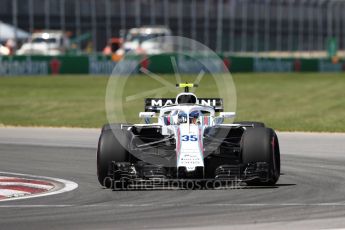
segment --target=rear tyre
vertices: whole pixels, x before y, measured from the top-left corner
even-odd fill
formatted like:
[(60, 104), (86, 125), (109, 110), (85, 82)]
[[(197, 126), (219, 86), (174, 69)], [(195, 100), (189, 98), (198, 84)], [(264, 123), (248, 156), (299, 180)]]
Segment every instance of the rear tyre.
[(266, 181), (255, 180), (246, 182), (249, 185), (253, 185), (268, 186), (276, 184), (279, 178), (280, 174), (280, 155), (279, 144), (277, 136), (273, 129), (267, 128), (260, 127), (252, 129), (247, 129), (244, 133), (242, 139), (242, 161), (244, 164), (260, 162), (264, 162), (268, 163), (268, 180)]
[(121, 162), (129, 161), (129, 154), (126, 148), (128, 144), (128, 139), (126, 133), (126, 131), (121, 129), (121, 124), (113, 124), (111, 125), (105, 125), (102, 130), (102, 132), (99, 139), (97, 153), (97, 175), (99, 183), (103, 186), (108, 188), (112, 186), (111, 178), (108, 177), (109, 166), (110, 166), (112, 161)]

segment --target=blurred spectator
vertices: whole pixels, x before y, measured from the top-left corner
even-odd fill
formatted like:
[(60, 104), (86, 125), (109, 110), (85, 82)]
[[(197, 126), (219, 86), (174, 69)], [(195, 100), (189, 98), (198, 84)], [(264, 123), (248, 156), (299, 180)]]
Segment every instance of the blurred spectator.
[(106, 55), (111, 55), (112, 54), (112, 50), (110, 45), (108, 44), (103, 50), (103, 54)]
[(86, 46), (85, 48), (85, 52), (88, 54), (91, 54), (93, 51), (93, 46), (92, 41), (89, 41)]
[(0, 44), (0, 55), (9, 55), (10, 53), (10, 51), (7, 47)]
[(118, 38), (114, 37), (115, 38), (110, 38), (107, 43), (107, 44), (103, 50), (103, 54), (106, 55), (111, 55), (113, 54), (121, 48), (122, 48), (123, 40), (122, 38)]
[(6, 47), (9, 51), (9, 55), (13, 55), (15, 53), (16, 43), (13, 39), (8, 39), (5, 45)]

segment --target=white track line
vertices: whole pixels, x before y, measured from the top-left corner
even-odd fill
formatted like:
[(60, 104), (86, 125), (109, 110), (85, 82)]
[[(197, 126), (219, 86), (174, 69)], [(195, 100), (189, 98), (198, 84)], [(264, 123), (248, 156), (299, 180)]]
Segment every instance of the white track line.
[(333, 228), (331, 229), (323, 229), (326, 230), (345, 230), (345, 228)]
[(12, 179), (12, 177), (0, 176), (0, 180), (5, 179)]
[(323, 229), (326, 230), (345, 230), (345, 228), (332, 228), (330, 229)]
[(14, 190), (10, 189), (0, 189), (0, 194), (1, 196), (5, 196), (9, 198), (4, 198), (7, 199), (13, 197), (27, 195), (31, 194), (31, 193), (23, 191)]
[(293, 207), (299, 206), (303, 207), (318, 206), (316, 207), (325, 206), (323, 207), (332, 206), (337, 206), (341, 207), (345, 206), (345, 203), (287, 203), (279, 203), (275, 204), (263, 203), (249, 203), (237, 204), (227, 203), (223, 204), (219, 203), (213, 204), (189, 204), (191, 205), (185, 204), (158, 204), (146, 203), (144, 204), (98, 204), (82, 205), (64, 204), (30, 205), (0, 205), (0, 208), (49, 208), (72, 207), (90, 208), (97, 207), (95, 208), (103, 207), (126, 208), (132, 208), (155, 207), (165, 207), (169, 208), (178, 207), (204, 207), (204, 208), (217, 206), (220, 207), (286, 207), (295, 206)]
[(9, 172), (0, 171), (0, 174), (12, 175), (17, 176), (22, 176), (37, 179), (43, 179), (58, 182), (63, 184), (64, 186), (63, 188), (55, 191), (48, 192), (32, 195), (22, 197), (18, 197), (1, 200), (0, 201), (1, 202), (17, 200), (32, 198), (48, 196), (53, 195), (55, 195), (71, 191), (76, 189), (77, 187), (78, 189), (78, 184), (72, 181), (62, 179), (58, 178), (49, 177), (32, 175), (33, 174), (25, 174)]

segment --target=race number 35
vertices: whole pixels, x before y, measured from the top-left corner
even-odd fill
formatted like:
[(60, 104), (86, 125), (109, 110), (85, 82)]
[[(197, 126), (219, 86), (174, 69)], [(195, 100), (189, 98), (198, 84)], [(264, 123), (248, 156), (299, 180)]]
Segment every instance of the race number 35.
[(198, 139), (196, 135), (182, 135), (182, 141), (197, 141)]

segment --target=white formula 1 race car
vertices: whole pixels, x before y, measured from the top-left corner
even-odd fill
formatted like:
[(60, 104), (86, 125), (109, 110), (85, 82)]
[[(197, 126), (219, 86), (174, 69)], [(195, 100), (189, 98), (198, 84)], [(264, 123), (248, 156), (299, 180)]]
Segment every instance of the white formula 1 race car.
[[(191, 185), (200, 187), (236, 181), (241, 183), (245, 182), (249, 185), (257, 185), (262, 186), (273, 185), (278, 181), (280, 174), (280, 150), (277, 136), (274, 130), (259, 122), (238, 122), (231, 124), (225, 124), (223, 119), (235, 117), (235, 112), (223, 112), (223, 100), (219, 98), (199, 98), (194, 94), (189, 92), (189, 87), (196, 87), (196, 85), (186, 83), (176, 85), (185, 89), (185, 92), (178, 94), (176, 98), (145, 99), (145, 112), (141, 112), (139, 116), (145, 119), (145, 124), (107, 124), (102, 129), (98, 144), (97, 157), (97, 173), (100, 184), (106, 187), (114, 189), (127, 189), (144, 185), (159, 186), (171, 184), (181, 186)], [(158, 118), (157, 123), (149, 123), (154, 118)]]

